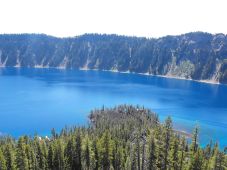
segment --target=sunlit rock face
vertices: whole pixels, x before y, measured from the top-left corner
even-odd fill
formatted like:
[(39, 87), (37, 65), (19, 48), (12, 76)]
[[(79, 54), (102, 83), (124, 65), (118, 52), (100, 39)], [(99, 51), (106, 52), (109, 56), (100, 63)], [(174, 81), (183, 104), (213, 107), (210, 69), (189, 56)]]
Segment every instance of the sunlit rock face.
[(177, 36), (168, 36), (156, 39), (151, 39), (111, 35), (86, 34), (81, 36), (70, 38), (57, 38), (50, 36), (40, 34), (0, 35), (0, 67), (12, 66), (13, 67), (26, 67), (47, 68), (52, 67), (66, 69), (66, 68), (75, 69), (89, 69), (108, 70), (126, 72), (131, 72), (174, 77), (198, 80), (202, 80), (214, 82), (227, 83), (227, 36), (223, 34), (218, 34), (214, 35), (200, 32), (196, 32)]

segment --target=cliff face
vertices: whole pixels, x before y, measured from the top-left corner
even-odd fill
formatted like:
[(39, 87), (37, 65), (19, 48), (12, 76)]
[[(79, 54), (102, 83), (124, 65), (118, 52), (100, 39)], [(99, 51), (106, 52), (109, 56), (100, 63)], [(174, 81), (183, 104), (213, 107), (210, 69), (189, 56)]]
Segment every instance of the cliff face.
[(113, 35), (106, 35), (88, 34), (72, 38), (57, 38), (49, 36), (33, 34), (9, 35), (0, 35), (0, 67), (10, 66), (23, 67), (53, 67), (66, 68), (107, 70), (124, 71), (140, 73), (147, 73), (155, 75), (163, 75), (198, 80), (209, 80), (227, 84), (227, 36), (223, 34), (212, 35), (207, 33), (196, 32), (177, 36), (168, 36), (156, 39), (150, 39), (133, 37), (129, 37)]

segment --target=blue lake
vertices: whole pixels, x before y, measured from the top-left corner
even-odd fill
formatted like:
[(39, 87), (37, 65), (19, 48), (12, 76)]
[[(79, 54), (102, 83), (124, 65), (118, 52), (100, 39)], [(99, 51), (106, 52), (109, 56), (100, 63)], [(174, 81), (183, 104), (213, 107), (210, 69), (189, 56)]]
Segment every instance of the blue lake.
[(195, 125), (199, 124), (201, 133), (200, 138), (201, 145), (207, 144), (211, 139), (218, 140), (222, 148), (227, 144), (227, 85), (222, 85), (208, 84), (191, 81), (172, 79), (134, 74), (112, 73), (113, 72), (90, 71), (66, 70), (50, 69), (0, 68), (0, 134), (10, 134), (16, 137), (19, 135), (27, 134), (32, 135), (36, 133), (47, 136), (52, 128), (59, 130), (65, 126), (86, 124), (88, 120), (87, 116), (90, 110), (104, 106), (114, 106), (118, 104), (138, 104), (149, 108), (159, 114), (160, 119), (164, 120), (168, 115), (172, 116), (175, 128), (183, 130), (190, 133)]

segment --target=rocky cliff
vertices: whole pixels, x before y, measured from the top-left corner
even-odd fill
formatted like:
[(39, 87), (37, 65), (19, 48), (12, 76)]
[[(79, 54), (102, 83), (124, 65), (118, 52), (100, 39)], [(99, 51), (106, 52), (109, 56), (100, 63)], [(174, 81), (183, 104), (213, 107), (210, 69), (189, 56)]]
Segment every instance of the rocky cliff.
[(71, 38), (58, 38), (41, 34), (22, 34), (18, 35), (12, 34), (7, 34), (0, 35), (0, 67), (12, 66), (15, 67), (53, 67), (64, 68), (87, 69), (92, 69), (122, 71), (151, 74), (154, 75), (161, 75), (198, 80), (205, 80), (223, 83), (227, 83), (227, 36), (223, 34), (211, 34), (199, 32), (195, 32), (177, 36), (168, 36), (156, 39), (152, 39), (111, 35), (87, 34)]

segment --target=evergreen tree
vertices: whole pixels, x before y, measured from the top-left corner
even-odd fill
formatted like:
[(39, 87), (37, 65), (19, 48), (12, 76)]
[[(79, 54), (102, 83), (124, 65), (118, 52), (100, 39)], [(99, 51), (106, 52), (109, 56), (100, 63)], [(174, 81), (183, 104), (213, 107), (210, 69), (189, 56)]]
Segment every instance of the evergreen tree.
[(54, 160), (53, 163), (54, 161), (54, 169), (59, 170), (61, 170), (65, 168), (65, 164), (64, 153), (64, 146), (60, 139), (57, 139), (56, 143), (55, 144)]
[(132, 168), (131, 167), (131, 163), (130, 158), (131, 157), (127, 156), (124, 167), (125, 170), (131, 170)]
[(155, 142), (153, 136), (151, 136), (151, 139), (149, 145), (149, 150), (148, 165), (148, 170), (156, 170), (156, 157), (155, 152), (156, 154), (156, 149)]
[(74, 162), (75, 154), (75, 141), (73, 136), (70, 136), (68, 140), (67, 141), (66, 147), (65, 150), (65, 154), (67, 166), (70, 168), (68, 169), (73, 169), (74, 164), (75, 160)]
[(175, 170), (179, 170), (180, 169), (179, 166), (179, 157), (178, 153), (179, 149), (179, 137), (177, 136), (176, 135), (173, 139), (171, 147), (170, 159), (171, 165), (170, 164), (171, 169)]
[(39, 169), (47, 169), (47, 150), (45, 141), (39, 137), (35, 137), (35, 142), (36, 152), (36, 156), (37, 162)]
[(163, 169), (164, 155), (164, 141), (162, 136), (163, 136), (162, 132), (163, 134), (162, 128), (161, 126), (157, 126), (155, 129), (154, 134), (155, 134), (156, 144), (157, 144), (156, 146), (157, 150), (156, 148), (157, 152), (156, 150), (157, 154), (155, 155), (157, 155), (156, 162), (157, 169)]
[(123, 169), (124, 165), (123, 162), (124, 164), (123, 155), (123, 151), (121, 147), (122, 146), (120, 146), (118, 141), (115, 141), (114, 144), (115, 144), (113, 148), (112, 159), (112, 163), (113, 167), (115, 170), (119, 170)]
[(8, 144), (6, 144), (4, 151), (5, 158), (6, 162), (7, 170), (15, 170), (16, 168), (15, 156), (14, 149), (10, 141)]
[(52, 139), (56, 139), (58, 136), (54, 128), (51, 130)]
[(136, 146), (137, 156), (136, 154), (137, 158), (137, 169), (140, 170), (140, 165), (141, 167), (140, 160), (141, 160), (140, 155), (140, 141), (138, 133), (136, 136)]
[(16, 161), (17, 167), (18, 170), (28, 170), (29, 168), (28, 161), (28, 157), (26, 153), (26, 148), (25, 139), (24, 137), (20, 137), (18, 141), (17, 148), (16, 159), (17, 157)]
[(36, 157), (33, 149), (30, 145), (27, 145), (26, 148), (26, 153), (28, 157), (28, 165), (29, 169), (34, 170), (32, 169), (37, 169), (38, 168), (37, 163)]
[(99, 157), (97, 145), (96, 139), (93, 140), (92, 148), (94, 155), (94, 159), (93, 157), (94, 161), (94, 168), (92, 169), (97, 170), (99, 169)]
[(2, 151), (0, 147), (0, 170), (7, 170), (6, 161)]
[(167, 170), (169, 162), (168, 161), (168, 156), (170, 147), (170, 143), (172, 132), (172, 121), (170, 117), (168, 117), (165, 121), (164, 127), (163, 131), (164, 129), (163, 141), (164, 139), (164, 151), (163, 155), (164, 159), (163, 169), (166, 170)]
[(212, 157), (212, 140), (206, 147), (204, 150), (204, 158), (205, 164), (204, 162), (205, 166), (204, 164), (204, 169), (210, 169), (210, 161)]
[(132, 147), (131, 152), (131, 170), (137, 170), (138, 169), (138, 165), (137, 162), (138, 164), (137, 159), (137, 150), (135, 146), (130, 146)]
[(225, 165), (224, 160), (225, 162), (225, 156), (223, 152), (217, 151), (216, 157), (215, 158), (215, 162), (214, 169), (217, 170), (226, 170), (227, 168)]
[(194, 154), (197, 150), (198, 146), (198, 142), (199, 128), (197, 124), (194, 129), (192, 139), (191, 150)]
[(186, 150), (186, 140), (184, 136), (183, 137), (181, 141), (180, 156), (179, 166), (179, 170), (182, 170), (186, 168), (184, 168), (185, 166), (184, 167), (185, 160), (186, 154), (185, 156), (186, 152), (185, 154)]
[(110, 134), (108, 130), (106, 130), (102, 136), (100, 142), (100, 151), (101, 163), (103, 170), (109, 170), (111, 165), (112, 157), (112, 142), (110, 136)]
[(48, 155), (47, 160), (49, 170), (50, 169), (54, 169), (54, 151), (53, 144), (50, 144), (48, 150)]
[(197, 150), (190, 160), (191, 160), (189, 166), (189, 170), (202, 170), (203, 166), (203, 158), (202, 153), (200, 149), (197, 149)]
[(145, 136), (143, 136), (142, 143), (142, 162), (141, 169), (144, 170), (145, 168), (145, 158), (146, 160), (145, 155), (145, 151), (146, 141)]
[(86, 138), (85, 152), (85, 156), (84, 154), (85, 159), (86, 169), (89, 170), (90, 168), (90, 148), (88, 138)]
[(73, 159), (73, 168), (76, 170), (80, 170), (82, 169), (81, 154), (82, 151), (81, 146), (81, 137), (80, 130), (78, 130), (76, 134), (75, 141), (75, 153)]
[(219, 150), (218, 142), (217, 144), (216, 142), (211, 152), (211, 157), (209, 165), (210, 170), (211, 169), (215, 169), (217, 161), (217, 157)]

